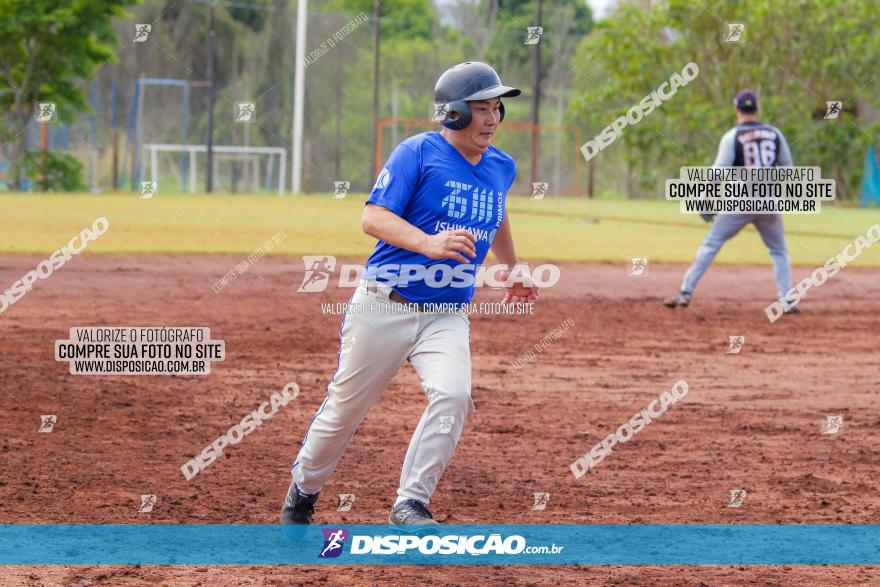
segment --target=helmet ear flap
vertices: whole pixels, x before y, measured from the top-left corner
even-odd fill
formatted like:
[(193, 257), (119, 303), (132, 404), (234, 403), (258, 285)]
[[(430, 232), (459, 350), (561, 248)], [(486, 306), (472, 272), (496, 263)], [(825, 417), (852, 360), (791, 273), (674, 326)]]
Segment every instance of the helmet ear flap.
[[(442, 122), (443, 126), (452, 130), (460, 130), (465, 128), (471, 123), (472, 117), (471, 109), (467, 102), (458, 100), (460, 101), (452, 101), (447, 103), (447, 110), (445, 119)], [(458, 114), (458, 118), (452, 120), (450, 116), (453, 112)]]
[(499, 101), (499, 106), (500, 116), (499, 123), (503, 121), (505, 116), (505, 108), (503, 102)]

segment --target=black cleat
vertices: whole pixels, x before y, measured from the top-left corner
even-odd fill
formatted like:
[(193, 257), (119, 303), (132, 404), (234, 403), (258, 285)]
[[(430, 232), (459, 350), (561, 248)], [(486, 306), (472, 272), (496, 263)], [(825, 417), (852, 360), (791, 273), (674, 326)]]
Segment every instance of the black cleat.
[(665, 306), (671, 308), (682, 307), (686, 307), (690, 305), (691, 299), (691, 294), (686, 292), (682, 292), (671, 298), (665, 302)]
[(433, 518), (432, 514), (425, 505), (418, 501), (413, 499), (407, 499), (407, 500), (392, 508), (389, 518), (389, 522), (395, 527), (431, 526), (439, 524)]
[(301, 493), (296, 485), (292, 480), (281, 513), (281, 524), (311, 524), (315, 509), (314, 507), (320, 493), (310, 494)]

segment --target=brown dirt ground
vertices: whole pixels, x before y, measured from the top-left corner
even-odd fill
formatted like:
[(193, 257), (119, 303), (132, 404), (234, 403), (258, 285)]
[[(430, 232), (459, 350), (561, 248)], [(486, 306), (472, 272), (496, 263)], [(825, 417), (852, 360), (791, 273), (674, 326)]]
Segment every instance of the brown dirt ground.
[[(877, 373), (880, 272), (848, 268), (809, 295), (802, 314), (768, 324), (762, 309), (774, 294), (770, 267), (714, 267), (708, 272), (691, 309), (670, 311), (659, 303), (678, 286), (684, 267), (651, 265), (647, 278), (629, 278), (623, 265), (564, 264), (560, 285), (544, 291), (532, 317), (472, 316), (473, 396), (477, 407), (431, 506), (440, 521), (461, 523), (875, 523), (880, 502), (880, 424)], [(320, 301), (346, 301), (352, 292), (333, 288), (322, 294), (295, 294), (303, 273), (300, 258), (267, 257), (216, 295), (210, 286), (242, 259), (229, 256), (81, 256), (44, 281), (0, 316), (0, 417), (3, 421), (0, 523), (275, 523), (297, 445), (321, 400), (337, 360), (339, 316), (321, 316)], [(444, 584), (764, 585), (877, 584), (880, 568), (860, 566), (510, 567), (78, 566), (0, 568), (0, 583), (12, 585), (237, 585), (433, 583)], [(324, 491), (317, 518), (318, 523), (384, 523), (393, 497), (404, 453), (425, 402), (414, 371), (406, 365), (369, 415)], [(210, 326), (213, 338), (225, 339), (227, 356), (207, 377), (73, 376), (54, 357), (54, 341), (66, 337), (70, 326)], [(573, 478), (567, 465), (680, 378), (689, 381), (689, 395), (579, 481)], [(184, 481), (180, 465), (291, 379), (300, 383), (301, 396), (192, 480)], [(576, 324), (515, 375), (508, 365), (568, 317)], [(10, 284), (43, 259), (32, 255), (1, 255), (0, 284)], [(837, 437), (820, 434), (826, 414), (844, 415), (844, 429)], [(353, 511), (337, 513), (332, 495), (355, 493)], [(137, 514), (140, 493), (159, 495), (152, 514)], [(40, 413), (59, 415), (52, 434), (38, 433)], [(730, 488), (748, 489), (742, 508), (727, 508)], [(746, 336), (742, 354), (726, 354), (729, 335)], [(548, 509), (532, 512), (533, 492), (550, 492)], [(477, 301), (500, 300), (499, 291), (478, 292)]]

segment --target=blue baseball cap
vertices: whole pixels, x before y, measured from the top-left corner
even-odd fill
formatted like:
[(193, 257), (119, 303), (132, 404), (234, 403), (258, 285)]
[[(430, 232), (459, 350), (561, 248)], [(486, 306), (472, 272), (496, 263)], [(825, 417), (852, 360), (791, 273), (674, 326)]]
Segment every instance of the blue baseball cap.
[(749, 89), (744, 89), (735, 96), (734, 104), (737, 109), (744, 113), (749, 114), (756, 112), (758, 105), (757, 97), (753, 91)]

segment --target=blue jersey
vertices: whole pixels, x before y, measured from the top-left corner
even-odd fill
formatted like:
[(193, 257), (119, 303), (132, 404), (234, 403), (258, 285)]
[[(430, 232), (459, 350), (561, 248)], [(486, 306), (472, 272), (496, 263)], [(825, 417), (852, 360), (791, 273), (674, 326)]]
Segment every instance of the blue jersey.
[[(483, 262), (506, 213), (506, 195), (516, 177), (516, 165), (512, 158), (496, 147), (490, 145), (476, 165), (471, 164), (437, 130), (413, 136), (403, 141), (395, 148), (381, 172), (366, 202), (385, 207), (419, 229), (430, 235), (446, 230), (467, 229), (476, 237), (476, 256), (466, 265), (455, 259), (435, 259), (379, 241), (367, 262), (364, 278), (388, 284), (411, 303), (469, 303), (474, 295), (474, 278), (476, 271)], [(425, 267), (424, 275), (420, 275), (411, 266)], [(401, 271), (400, 265), (410, 266)]]

